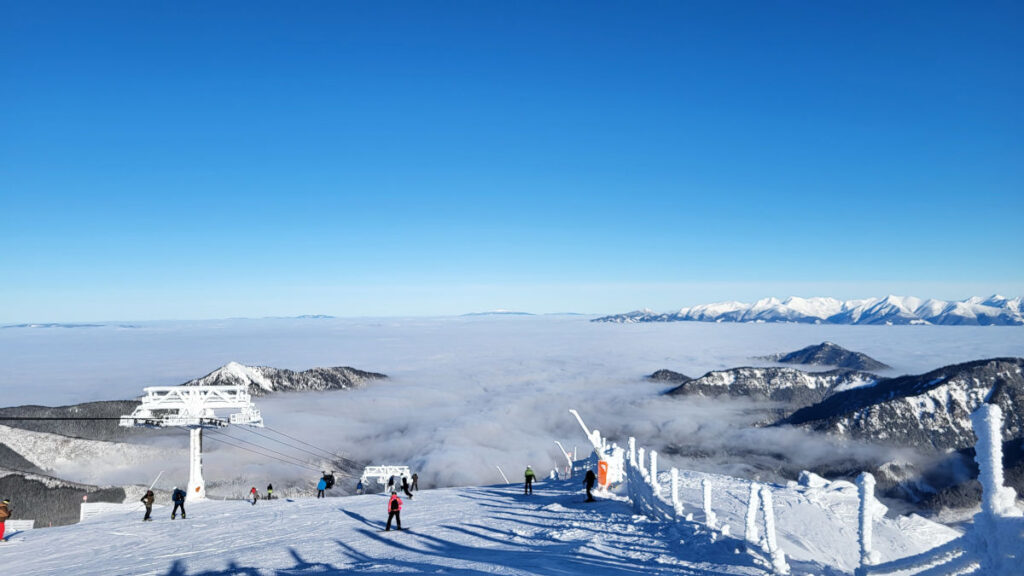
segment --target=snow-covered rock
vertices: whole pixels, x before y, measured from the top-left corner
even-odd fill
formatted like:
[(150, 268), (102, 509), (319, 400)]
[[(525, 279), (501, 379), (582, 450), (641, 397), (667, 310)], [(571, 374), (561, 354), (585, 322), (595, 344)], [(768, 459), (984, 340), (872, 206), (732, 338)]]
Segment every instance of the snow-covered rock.
[(999, 358), (951, 365), (920, 375), (912, 375), (880, 380), (875, 384), (837, 392), (817, 404), (795, 411), (784, 423), (807, 426), (816, 430), (845, 434), (855, 438), (876, 440), (945, 452), (971, 447), (975, 442), (970, 416), (983, 402), (998, 404), (1006, 417), (1002, 433), (1005, 440), (1024, 437), (1024, 358)]
[(372, 380), (387, 378), (384, 374), (368, 372), (349, 367), (315, 368), (299, 372), (289, 370), (263, 366), (248, 366), (235, 362), (231, 362), (204, 376), (185, 383), (184, 386), (247, 385), (250, 394), (258, 396), (276, 392), (293, 391), (315, 391), (342, 390), (360, 386)]

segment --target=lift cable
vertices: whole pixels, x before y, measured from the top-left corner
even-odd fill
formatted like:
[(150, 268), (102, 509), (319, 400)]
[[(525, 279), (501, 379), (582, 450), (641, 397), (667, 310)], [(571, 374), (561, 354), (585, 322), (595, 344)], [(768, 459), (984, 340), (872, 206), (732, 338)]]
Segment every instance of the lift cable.
[(280, 435), (284, 436), (302, 444), (309, 446), (326, 453), (337, 459), (344, 461), (356, 466), (360, 465), (357, 461), (323, 449), (294, 437), (285, 433), (269, 427), (270, 426), (264, 426), (265, 429)]
[[(286, 442), (258, 432), (250, 427), (243, 427), (242, 429), (256, 435), (278, 443), (288, 447), (292, 449), (301, 451), (318, 458), (326, 458), (322, 454), (318, 454), (314, 452), (289, 444)], [(332, 458), (334, 456), (327, 456)]]
[(211, 440), (240, 450), (244, 450), (265, 458), (270, 458), (271, 460), (275, 460), (310, 470), (315, 470), (316, 468), (307, 464), (301, 464), (259, 452), (255, 450), (214, 437), (211, 437), (207, 440)]
[(265, 446), (236, 437), (225, 432), (208, 430), (206, 431), (214, 434), (214, 438), (218, 439), (222, 437), (229, 439), (236, 442), (239, 442), (253, 446), (266, 452), (270, 452), (291, 460), (301, 463), (302, 466), (313, 467), (313, 465), (299, 457), (292, 456)]
[[(264, 457), (311, 470), (319, 470), (318, 468), (309, 463), (288, 455), (226, 434), (218, 433), (208, 437), (208, 439), (223, 443)], [(259, 449), (276, 453), (284, 458), (281, 458), (250, 448), (234, 443), (240, 442), (254, 446)]]

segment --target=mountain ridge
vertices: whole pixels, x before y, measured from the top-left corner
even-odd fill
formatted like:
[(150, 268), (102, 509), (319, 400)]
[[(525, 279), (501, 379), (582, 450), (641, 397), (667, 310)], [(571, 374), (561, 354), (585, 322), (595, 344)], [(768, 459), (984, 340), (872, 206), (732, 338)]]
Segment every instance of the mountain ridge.
[(825, 297), (802, 298), (793, 296), (785, 299), (767, 298), (751, 303), (731, 301), (706, 304), (683, 308), (676, 312), (656, 313), (648, 309), (594, 318), (593, 322), (627, 323), (693, 321), (714, 322), (741, 322), (879, 325), (1024, 326), (1024, 297), (1007, 298), (997, 294), (987, 298), (973, 297), (958, 301), (949, 301), (889, 295), (883, 298), (856, 299), (843, 301)]

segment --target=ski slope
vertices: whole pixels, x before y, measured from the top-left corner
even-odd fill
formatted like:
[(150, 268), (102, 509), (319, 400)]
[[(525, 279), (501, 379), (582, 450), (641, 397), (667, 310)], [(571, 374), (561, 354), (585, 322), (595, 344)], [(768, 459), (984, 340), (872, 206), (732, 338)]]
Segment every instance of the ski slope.
[[(116, 512), (88, 519), (77, 525), (20, 532), (0, 547), (3, 565), (16, 568), (18, 574), (139, 575), (209, 576), (222, 574), (277, 575), (384, 573), (604, 575), (627, 574), (748, 575), (765, 573), (764, 560), (744, 552), (740, 540), (707, 529), (698, 522), (659, 523), (634, 514), (629, 500), (615, 495), (587, 504), (576, 481), (538, 483), (533, 496), (522, 496), (520, 485), (443, 489), (418, 492), (414, 499), (406, 499), (402, 515), (404, 531), (383, 532), (387, 499), (381, 494), (337, 498), (260, 501), (254, 506), (245, 501), (204, 501), (187, 503), (188, 520), (170, 520), (170, 506), (154, 507), (154, 522), (142, 523), (142, 506), (131, 512)], [(788, 544), (800, 541), (804, 552), (795, 554), (792, 564), (795, 574), (823, 574), (848, 572), (824, 563), (799, 559), (817, 556), (823, 559), (846, 555), (834, 548), (856, 547), (846, 530), (828, 522), (841, 521), (825, 507), (814, 507), (815, 514), (780, 511), (780, 532)], [(919, 533), (911, 530), (900, 536), (902, 553), (927, 549), (957, 535), (952, 531), (922, 520), (929, 528)], [(813, 518), (811, 533), (792, 529)], [(724, 502), (734, 498), (731, 488), (721, 496)], [(686, 498), (689, 510), (700, 510), (697, 504)], [(828, 500), (827, 489), (814, 497)]]

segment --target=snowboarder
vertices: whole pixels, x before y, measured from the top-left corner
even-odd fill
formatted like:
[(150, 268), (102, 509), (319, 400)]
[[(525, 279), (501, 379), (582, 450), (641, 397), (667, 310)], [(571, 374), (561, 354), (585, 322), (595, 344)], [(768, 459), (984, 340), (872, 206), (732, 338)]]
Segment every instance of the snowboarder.
[(395, 477), (393, 474), (389, 479), (387, 485), (387, 489), (390, 491), (395, 491)]
[(317, 485), (317, 499), (325, 497), (324, 491), (327, 485), (325, 478), (321, 478)]
[(586, 501), (590, 502), (595, 500), (592, 495), (592, 490), (596, 482), (596, 476), (592, 470), (588, 470), (583, 483), (585, 484), (587, 496)]
[(184, 506), (186, 496), (186, 492), (174, 486), (172, 494), (172, 500), (174, 504), (172, 512), (172, 519), (175, 519), (178, 510), (180, 507), (182, 518), (186, 520), (186, 514)]
[(252, 505), (256, 505), (255, 504), (258, 499), (258, 493), (255, 487), (253, 486), (250, 491), (250, 495), (252, 499)]
[(152, 506), (155, 500), (155, 496), (152, 490), (147, 490), (147, 491), (140, 501), (144, 504), (145, 508), (145, 513), (143, 521), (151, 521)]
[(396, 520), (397, 530), (402, 530), (400, 517), (400, 513), (402, 506), (402, 501), (398, 496), (396, 491), (392, 490), (390, 500), (389, 498), (388, 511), (389, 513), (386, 527), (386, 531), (390, 531), (392, 519)]
[(411, 492), (410, 493), (408, 478), (403, 475), (402, 478), (402, 489), (406, 496), (411, 499), (413, 496)]
[(531, 467), (528, 465), (524, 473), (525, 479), (524, 494), (532, 494), (532, 486), (535, 479), (535, 474)]
[(268, 484), (267, 489), (267, 498), (268, 500), (272, 499), (272, 495), (273, 489), (272, 484)]
[(412, 482), (411, 489), (414, 491), (418, 491), (418, 474), (413, 472), (412, 477)]
[(356, 493), (361, 496), (364, 492), (364, 488), (362, 480), (360, 479), (357, 484), (356, 487)]
[(10, 505), (10, 499), (4, 499), (0, 504), (0, 541), (4, 541), (5, 521), (11, 516)]

